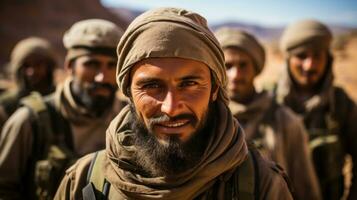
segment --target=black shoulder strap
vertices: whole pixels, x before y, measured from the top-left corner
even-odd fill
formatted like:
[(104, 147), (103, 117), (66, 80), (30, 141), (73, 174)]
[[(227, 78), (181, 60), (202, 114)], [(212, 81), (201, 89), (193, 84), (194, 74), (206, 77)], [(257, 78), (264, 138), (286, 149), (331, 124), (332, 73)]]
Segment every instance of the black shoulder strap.
[(87, 185), (83, 188), (82, 192), (83, 196), (83, 200), (107, 200), (108, 198), (109, 193), (111, 184), (105, 178), (102, 169), (103, 162), (105, 158), (105, 150), (101, 150), (94, 153), (94, 156), (90, 164), (87, 174)]

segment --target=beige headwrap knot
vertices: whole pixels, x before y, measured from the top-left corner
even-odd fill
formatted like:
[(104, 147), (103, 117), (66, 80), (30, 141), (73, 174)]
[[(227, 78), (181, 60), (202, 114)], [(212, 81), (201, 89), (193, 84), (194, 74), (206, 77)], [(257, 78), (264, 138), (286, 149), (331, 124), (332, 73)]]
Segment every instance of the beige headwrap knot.
[(55, 67), (57, 61), (56, 60), (56, 55), (50, 43), (46, 40), (42, 38), (36, 37), (30, 37), (25, 39), (24, 39), (17, 43), (12, 52), (11, 55), (10, 67), (12, 72), (15, 73), (19, 70), (24, 63), (27, 57), (32, 56), (32, 55), (36, 56), (40, 56), (50, 59), (48, 60), (54, 64), (49, 65), (52, 67)]
[(117, 82), (119, 87), (126, 96), (129, 96), (127, 89), (129, 86), (129, 72), (134, 64), (146, 58), (175, 57), (195, 60), (206, 64), (211, 69), (215, 82), (220, 89), (218, 100), (222, 100), (227, 106), (228, 100), (226, 89), (227, 79), (224, 66), (224, 56), (219, 44), (212, 32), (208, 29), (206, 21), (203, 17), (198, 14), (183, 9), (171, 8), (160, 8), (148, 11), (136, 18), (128, 27), (120, 41), (117, 49), (117, 53), (119, 58), (117, 68)]
[(244, 31), (233, 28), (224, 27), (219, 29), (215, 32), (215, 34), (223, 49), (230, 47), (233, 47), (238, 48), (244, 51), (249, 54), (252, 58), (256, 68), (256, 69), (259, 74), (262, 70), (264, 66), (265, 60), (265, 52), (263, 47), (257, 40), (254, 36)]
[(285, 53), (290, 53), (299, 49), (313, 48), (314, 49), (328, 50), (332, 39), (332, 34), (328, 27), (318, 21), (314, 20), (303, 20), (292, 24), (287, 27), (283, 33), (280, 43), (281, 50)]

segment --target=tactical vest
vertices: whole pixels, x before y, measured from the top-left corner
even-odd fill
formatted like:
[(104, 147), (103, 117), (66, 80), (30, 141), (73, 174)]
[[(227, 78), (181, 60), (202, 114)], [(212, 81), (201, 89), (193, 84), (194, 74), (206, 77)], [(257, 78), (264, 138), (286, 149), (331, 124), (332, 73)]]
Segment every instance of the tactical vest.
[[(252, 200), (259, 199), (259, 174), (255, 156), (253, 152), (249, 151), (248, 157), (246, 161), (245, 160), (225, 183), (225, 199), (234, 200)], [(87, 175), (87, 185), (83, 188), (82, 192), (83, 196), (83, 200), (107, 200), (110, 195), (111, 199), (121, 199), (122, 196), (115, 189), (111, 189), (111, 185), (109, 181), (105, 178), (103, 173), (102, 166), (104, 162), (105, 156), (105, 150), (101, 150), (96, 152), (91, 162)], [(218, 186), (216, 187), (220, 180), (218, 180), (215, 185), (213, 185), (212, 189), (196, 198), (194, 199), (201, 199), (202, 195), (205, 197), (202, 199), (215, 199), (214, 193), (216, 194)]]
[(321, 120), (322, 124), (320, 128), (313, 127), (309, 127), (309, 121), (312, 120), (307, 117), (303, 118), (309, 135), (309, 144), (315, 169), (324, 199), (338, 199), (343, 195), (344, 189), (344, 182), (343, 169), (346, 153), (344, 149), (343, 141), (341, 139), (343, 133), (342, 129), (345, 117), (350, 107), (348, 98), (341, 88), (334, 88), (334, 96), (332, 101), (330, 98), (330, 104), (324, 112), (324, 116)]
[(31, 117), (33, 136), (33, 147), (29, 165), (30, 167), (25, 179), (28, 180), (26, 193), (31, 194), (35, 191), (36, 195), (35, 199), (52, 199), (63, 176), (66, 170), (77, 158), (74, 152), (71, 130), (69, 124), (54, 108), (53, 102), (43, 99), (41, 95), (37, 92), (33, 92), (28, 96), (21, 99), (21, 105), (29, 109)]

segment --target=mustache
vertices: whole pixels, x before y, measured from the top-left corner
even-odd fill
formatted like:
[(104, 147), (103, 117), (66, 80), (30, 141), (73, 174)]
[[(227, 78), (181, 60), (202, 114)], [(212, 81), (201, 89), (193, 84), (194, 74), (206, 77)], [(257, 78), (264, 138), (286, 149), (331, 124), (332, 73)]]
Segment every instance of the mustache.
[(246, 84), (246, 81), (243, 79), (235, 79), (231, 81), (231, 83), (236, 84)]
[(110, 91), (116, 91), (117, 89), (117, 87), (112, 85), (108, 83), (100, 83), (94, 82), (89, 84), (87, 89), (89, 90), (87, 91), (92, 91), (98, 89), (106, 89)]
[(185, 120), (189, 120), (191, 124), (195, 125), (196, 124), (198, 120), (194, 115), (186, 113), (180, 114), (176, 116), (172, 117), (171, 117), (164, 113), (161, 114), (156, 116), (155, 116), (149, 119), (148, 118), (148, 123), (149, 127), (153, 127), (155, 124), (162, 123), (170, 121)]
[(317, 71), (315, 70), (310, 70), (306, 71), (302, 71), (302, 74), (306, 76), (311, 76), (317, 74)]

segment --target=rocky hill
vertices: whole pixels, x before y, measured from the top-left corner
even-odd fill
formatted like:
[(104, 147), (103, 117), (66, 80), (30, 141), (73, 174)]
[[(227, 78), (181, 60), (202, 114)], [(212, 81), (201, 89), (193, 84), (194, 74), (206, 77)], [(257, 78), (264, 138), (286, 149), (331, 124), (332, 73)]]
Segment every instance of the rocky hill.
[(116, 15), (108, 11), (108, 9), (102, 6), (99, 0), (0, 0), (0, 42), (1, 46), (0, 51), (0, 70), (3, 70), (4, 64), (8, 61), (10, 53), (17, 41), (29, 36), (39, 36), (49, 39), (55, 46), (59, 52), (60, 56), (63, 58), (65, 52), (62, 43), (62, 35), (73, 23), (79, 20), (93, 18), (98, 18), (110, 20), (117, 24), (124, 29), (127, 27), (127, 22)]
[[(253, 23), (247, 23), (234, 20), (228, 20), (220, 23), (212, 24), (209, 23), (209, 27), (214, 31), (223, 26), (228, 27), (232, 27), (241, 29), (251, 33), (264, 42), (270, 43), (276, 41), (278, 41), (281, 35), (284, 28), (283, 26), (273, 27), (255, 24)], [(110, 11), (129, 23), (137, 16), (144, 12), (143, 10), (124, 8), (126, 7), (111, 7), (113, 8), (108, 8)], [(329, 26), (332, 30), (335, 36), (348, 33), (357, 28), (340, 26), (340, 25), (329, 24)]]

